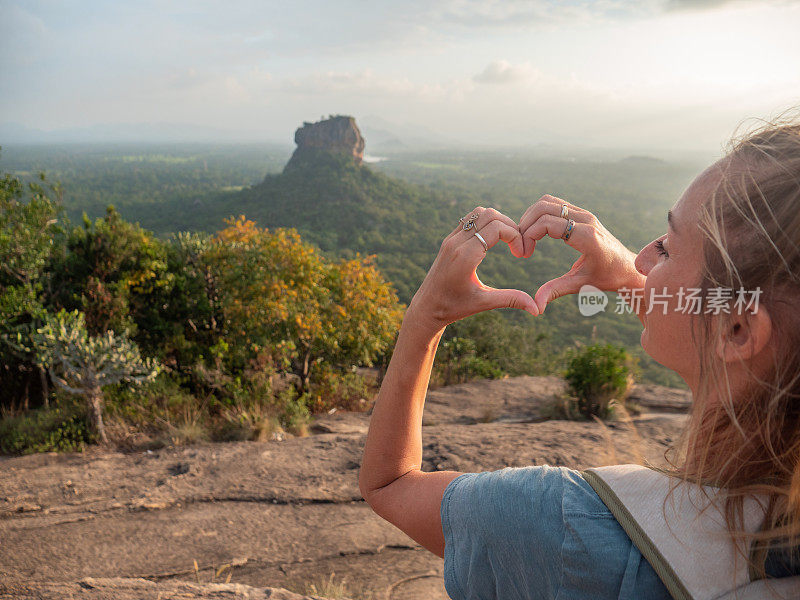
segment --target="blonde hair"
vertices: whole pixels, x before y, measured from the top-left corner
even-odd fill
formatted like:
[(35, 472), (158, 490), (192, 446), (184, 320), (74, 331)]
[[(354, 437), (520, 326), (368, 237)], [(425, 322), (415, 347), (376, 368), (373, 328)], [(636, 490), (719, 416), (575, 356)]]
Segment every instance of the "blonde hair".
[[(773, 359), (766, 374), (749, 371), (746, 388), (733, 395), (727, 364), (717, 358), (716, 348), (721, 336), (737, 318), (736, 310), (711, 317), (702, 314), (695, 318), (693, 333), (698, 351), (700, 375), (691, 414), (672, 473), (692, 482), (720, 487), (730, 534), (749, 538), (755, 550), (747, 560), (760, 554), (762, 558), (751, 561), (751, 573), (764, 577), (763, 560), (767, 547), (796, 548), (800, 542), (800, 117), (785, 114), (776, 120), (762, 122), (760, 127), (730, 141), (725, 158), (718, 163), (722, 174), (717, 186), (701, 208), (699, 226), (704, 238), (700, 287), (707, 298), (712, 288), (761, 290), (758, 309), (766, 308), (772, 323), (772, 336), (768, 343)], [(761, 532), (747, 535), (743, 529), (743, 499), (753, 493), (767, 498), (767, 515)]]

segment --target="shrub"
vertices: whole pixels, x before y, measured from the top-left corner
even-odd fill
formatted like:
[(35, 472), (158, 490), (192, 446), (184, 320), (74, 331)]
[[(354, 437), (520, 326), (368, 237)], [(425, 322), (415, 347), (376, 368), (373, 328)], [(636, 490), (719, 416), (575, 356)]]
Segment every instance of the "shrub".
[(373, 396), (373, 392), (364, 377), (355, 372), (350, 371), (340, 372), (320, 365), (313, 379), (312, 390), (309, 406), (312, 413), (326, 412), (333, 408), (358, 411), (367, 409), (368, 401)]
[(4, 417), (0, 422), (0, 452), (7, 454), (27, 454), (56, 451), (63, 452), (82, 451), (87, 443), (94, 443), (95, 439), (90, 427), (86, 412), (78, 408), (69, 406), (34, 410), (21, 415)]
[(554, 345), (544, 323), (524, 314), (516, 314), (513, 309), (482, 312), (447, 326), (442, 342), (456, 338), (468, 338), (474, 342), (476, 356), (483, 357), (510, 376), (525, 375), (551, 375), (560, 372), (563, 368), (560, 359), (561, 346)]
[(306, 394), (298, 395), (294, 388), (288, 388), (278, 394), (277, 399), (281, 410), (278, 419), (282, 427), (288, 432), (294, 435), (301, 436), (308, 435), (308, 427), (310, 420), (310, 411), (307, 403), (310, 397)]
[(124, 384), (109, 385), (104, 389), (106, 400), (106, 411), (110, 417), (116, 417), (143, 429), (160, 422), (178, 422), (190, 409), (198, 404), (199, 400), (183, 388), (173, 374), (162, 372), (152, 381), (145, 382), (136, 389)]
[(505, 373), (494, 361), (476, 355), (476, 343), (472, 339), (456, 337), (441, 342), (437, 351), (432, 378), (433, 384), (445, 386), (457, 383), (461, 383), (476, 379), (488, 378), (495, 379), (503, 377)]
[(165, 421), (163, 424), (165, 428), (164, 432), (165, 440), (175, 446), (187, 445), (209, 440), (209, 433), (205, 423), (206, 419), (204, 414), (198, 410), (192, 407), (187, 407), (184, 412), (176, 422)]
[(239, 401), (233, 406), (223, 407), (220, 413), (221, 419), (214, 430), (213, 437), (214, 441), (266, 441), (271, 439), (273, 433), (280, 433), (282, 428), (278, 418), (276, 406), (271, 402), (266, 404), (252, 398), (247, 402)]
[(623, 347), (608, 345), (592, 345), (572, 351), (564, 377), (568, 384), (569, 391), (572, 396), (565, 411), (568, 415), (577, 414), (586, 419), (597, 417), (605, 419), (612, 415), (615, 403), (623, 402), (633, 381), (635, 361)]

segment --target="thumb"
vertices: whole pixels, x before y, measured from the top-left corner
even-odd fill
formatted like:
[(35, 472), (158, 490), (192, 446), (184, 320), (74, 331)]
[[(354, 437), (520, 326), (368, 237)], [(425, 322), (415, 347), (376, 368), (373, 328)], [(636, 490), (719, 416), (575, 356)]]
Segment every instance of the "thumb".
[(539, 288), (535, 294), (535, 302), (541, 315), (544, 312), (547, 305), (552, 301), (562, 296), (578, 292), (580, 287), (579, 283), (574, 276), (567, 274), (546, 282)]
[(484, 310), (489, 310), (497, 308), (513, 308), (523, 310), (528, 312), (537, 317), (539, 313), (537, 305), (533, 298), (527, 293), (520, 290), (512, 289), (502, 289), (488, 288), (485, 293), (484, 298), (485, 306)]

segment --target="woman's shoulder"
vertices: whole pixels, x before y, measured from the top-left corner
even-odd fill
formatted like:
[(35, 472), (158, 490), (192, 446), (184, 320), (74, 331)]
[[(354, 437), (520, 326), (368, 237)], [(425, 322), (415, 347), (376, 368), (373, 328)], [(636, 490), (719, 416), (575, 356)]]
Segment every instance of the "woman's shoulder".
[(443, 502), (450, 499), (454, 495), (474, 495), (476, 501), (489, 510), (495, 511), (502, 507), (525, 510), (526, 514), (533, 508), (566, 516), (577, 514), (612, 517), (611, 513), (589, 484), (585, 480), (579, 471), (565, 467), (543, 465), (526, 467), (507, 467), (499, 470), (477, 473), (465, 473), (453, 480), (445, 491)]
[[(608, 509), (578, 471), (563, 467), (536, 466), (532, 467), (510, 467), (494, 471), (463, 474), (452, 481), (445, 490), (441, 511), (443, 531), (445, 538), (445, 582), (452, 597), (476, 597), (529, 598), (552, 597), (560, 590), (571, 590), (576, 598), (662, 598), (659, 581)], [(461, 595), (459, 591), (484, 586), (488, 589), (508, 589), (507, 595)], [(625, 583), (630, 595), (621, 592), (621, 583)], [(526, 590), (527, 594), (519, 595), (511, 591)]]

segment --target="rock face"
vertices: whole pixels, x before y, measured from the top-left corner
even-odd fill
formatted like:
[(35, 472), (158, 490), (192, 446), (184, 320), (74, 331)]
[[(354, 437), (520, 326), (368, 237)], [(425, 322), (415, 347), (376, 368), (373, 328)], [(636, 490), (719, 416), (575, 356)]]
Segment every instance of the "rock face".
[(177, 581), (155, 582), (139, 578), (86, 578), (78, 582), (33, 582), (14, 584), (0, 584), (0, 600), (162, 600), (167, 598), (176, 600), (325, 600), (321, 597), (296, 594), (283, 589), (269, 588), (259, 588), (233, 583), (193, 583)]
[(314, 123), (304, 122), (303, 126), (297, 129), (295, 133), (295, 140), (297, 147), (285, 169), (291, 169), (307, 159), (312, 158), (321, 151), (336, 154), (341, 154), (351, 157), (357, 166), (362, 163), (365, 145), (365, 141), (360, 132), (353, 117), (339, 115)]

